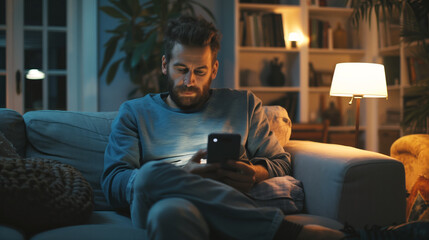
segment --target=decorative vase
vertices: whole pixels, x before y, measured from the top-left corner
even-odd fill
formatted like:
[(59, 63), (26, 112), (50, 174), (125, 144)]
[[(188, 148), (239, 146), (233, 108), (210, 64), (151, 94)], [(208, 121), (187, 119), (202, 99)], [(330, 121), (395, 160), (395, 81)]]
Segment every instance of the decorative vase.
[(333, 35), (333, 40), (334, 48), (347, 48), (347, 34), (345, 30), (341, 27), (341, 23), (338, 23), (337, 28), (334, 32)]
[(278, 59), (279, 58), (273, 58), (275, 59), (270, 62), (270, 73), (269, 71), (267, 82), (268, 82), (270, 86), (284, 86), (285, 82), (285, 77), (281, 70), (283, 63), (279, 62)]

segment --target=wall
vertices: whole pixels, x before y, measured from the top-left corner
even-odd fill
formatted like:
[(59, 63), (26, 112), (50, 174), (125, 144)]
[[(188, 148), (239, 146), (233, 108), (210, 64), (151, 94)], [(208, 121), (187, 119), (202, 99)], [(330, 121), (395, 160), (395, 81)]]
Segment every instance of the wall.
[[(223, 79), (230, 79), (229, 75), (224, 73), (224, 69), (228, 71), (228, 67), (230, 68), (234, 65), (228, 60), (224, 62), (223, 59), (233, 59), (232, 57), (233, 51), (233, 34), (224, 34), (227, 33), (233, 33), (233, 22), (230, 22), (226, 16), (232, 16), (230, 19), (233, 19), (232, 10), (230, 0), (217, 1), (215, 0), (200, 0), (199, 2), (203, 4), (212, 11), (215, 16), (217, 27), (222, 31), (224, 36), (221, 43), (221, 51), (219, 54), (218, 58), (220, 62), (220, 67), (217, 79), (213, 83), (213, 87), (233, 87), (233, 80), (226, 81)], [(99, 77), (99, 111), (116, 111), (122, 103), (128, 99), (127, 94), (134, 88), (126, 73), (120, 67), (114, 80), (110, 85), (106, 85), (106, 75), (107, 71)], [(98, 17), (98, 67), (100, 70), (104, 54), (104, 44), (108, 41), (109, 35), (105, 30), (113, 29), (117, 24), (116, 20), (112, 18), (100, 11)], [(98, 6), (111, 5), (107, 0), (98, 0)], [(117, 52), (114, 56), (111, 62), (124, 56), (122, 53)], [(204, 14), (203, 10), (196, 8), (198, 14), (202, 14), (206, 19), (210, 19)], [(225, 25), (225, 32), (223, 27)]]

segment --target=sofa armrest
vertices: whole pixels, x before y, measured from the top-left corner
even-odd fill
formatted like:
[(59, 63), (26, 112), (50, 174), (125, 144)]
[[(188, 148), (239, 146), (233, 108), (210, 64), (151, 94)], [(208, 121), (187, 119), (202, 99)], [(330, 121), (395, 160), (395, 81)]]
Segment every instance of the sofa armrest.
[(386, 225), (394, 223), (401, 223), (405, 221), (405, 203), (406, 197), (404, 168), (402, 163), (385, 155), (342, 145), (319, 143), (307, 141), (292, 140), (284, 149), (292, 154), (293, 176), (302, 181), (304, 186), (306, 211), (310, 214), (331, 218), (343, 223), (347, 222), (353, 226), (359, 228), (369, 224)]

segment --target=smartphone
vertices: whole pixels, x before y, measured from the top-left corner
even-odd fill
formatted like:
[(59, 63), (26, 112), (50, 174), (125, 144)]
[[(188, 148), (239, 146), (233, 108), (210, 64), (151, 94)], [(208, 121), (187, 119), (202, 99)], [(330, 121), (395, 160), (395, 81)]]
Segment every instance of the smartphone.
[(241, 135), (232, 133), (213, 133), (208, 136), (207, 157), (207, 163), (214, 163), (218, 162), (222, 163), (228, 160), (239, 160), (240, 149)]

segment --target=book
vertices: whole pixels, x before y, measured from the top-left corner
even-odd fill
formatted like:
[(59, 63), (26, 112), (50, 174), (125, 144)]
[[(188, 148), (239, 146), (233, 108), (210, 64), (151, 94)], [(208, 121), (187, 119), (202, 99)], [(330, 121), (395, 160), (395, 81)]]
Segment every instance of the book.
[(309, 24), (310, 48), (328, 48), (329, 44), (329, 36), (330, 22), (312, 18), (311, 18), (309, 22)]
[(383, 63), (385, 67), (386, 81), (387, 85), (399, 85), (400, 81), (400, 60), (399, 56), (384, 56), (383, 59)]
[(409, 80), (409, 84), (412, 85), (418, 84), (419, 81), (426, 80), (429, 78), (429, 70), (427, 67), (427, 63), (422, 59), (418, 57), (408, 57), (407, 60), (407, 64)]
[(285, 47), (285, 40), (283, 22), (282, 15), (280, 14), (273, 14), (275, 23), (274, 23), (276, 35), (276, 47)]

